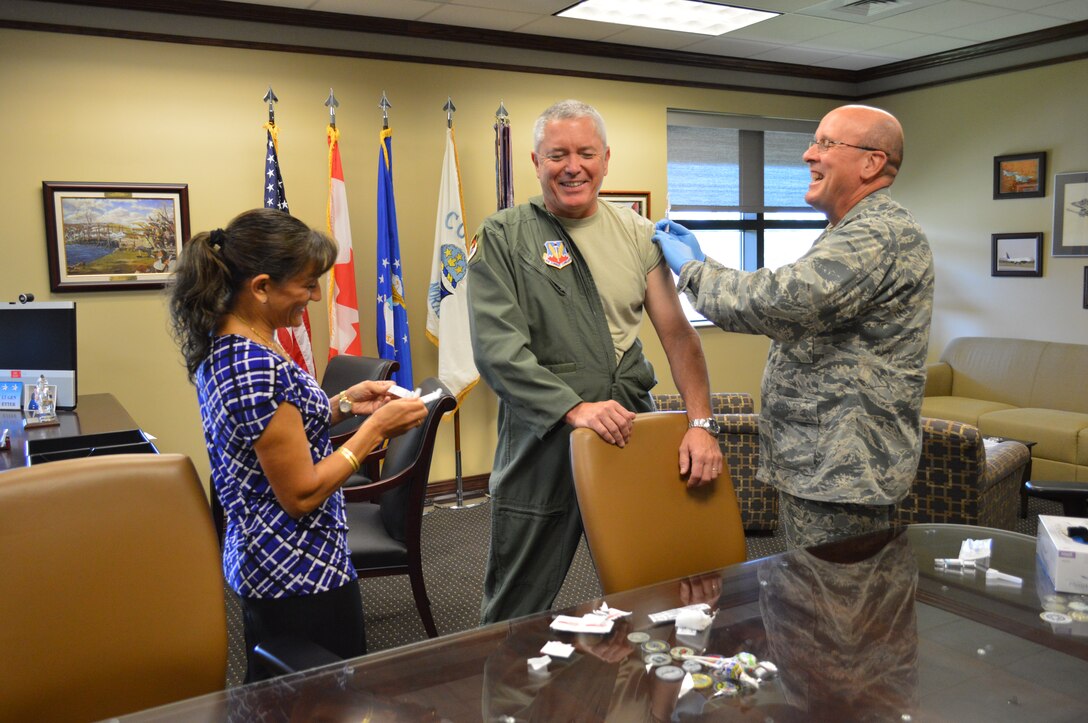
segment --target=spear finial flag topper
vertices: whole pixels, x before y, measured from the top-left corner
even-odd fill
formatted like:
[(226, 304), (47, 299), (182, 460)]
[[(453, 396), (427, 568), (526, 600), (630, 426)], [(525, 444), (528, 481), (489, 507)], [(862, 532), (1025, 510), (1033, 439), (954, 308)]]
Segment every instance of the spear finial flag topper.
[(508, 119), (509, 115), (501, 98), (500, 103), (498, 108), (495, 113), (496, 117), (502, 121)]
[(278, 102), (278, 98), (274, 93), (271, 85), (269, 85), (268, 89), (263, 98), (264, 101), (268, 103), (268, 122), (274, 124), (275, 122), (275, 117), (274, 104)]
[(382, 111), (383, 117), (383, 129), (388, 129), (388, 111), (392, 106), (388, 99), (385, 91), (383, 89), (381, 99), (379, 105)]
[(337, 107), (339, 106), (339, 101), (335, 98), (332, 87), (330, 89), (330, 93), (324, 104), (325, 106), (329, 108), (329, 123), (332, 127), (336, 127), (336, 120), (335, 116)]
[(447, 115), (447, 127), (452, 129), (452, 123), (453, 113), (456, 112), (456, 108), (452, 101), (452, 99), (449, 95), (445, 104), (442, 109), (445, 110)]

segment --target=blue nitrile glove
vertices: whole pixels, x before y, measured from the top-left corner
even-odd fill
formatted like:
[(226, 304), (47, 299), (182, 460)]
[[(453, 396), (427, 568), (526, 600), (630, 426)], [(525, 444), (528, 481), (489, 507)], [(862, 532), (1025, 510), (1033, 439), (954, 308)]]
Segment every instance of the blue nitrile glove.
[(663, 219), (655, 225), (656, 231), (652, 238), (661, 248), (667, 263), (674, 273), (679, 274), (682, 267), (686, 262), (693, 260), (704, 261), (705, 257), (694, 234), (690, 231), (674, 221)]

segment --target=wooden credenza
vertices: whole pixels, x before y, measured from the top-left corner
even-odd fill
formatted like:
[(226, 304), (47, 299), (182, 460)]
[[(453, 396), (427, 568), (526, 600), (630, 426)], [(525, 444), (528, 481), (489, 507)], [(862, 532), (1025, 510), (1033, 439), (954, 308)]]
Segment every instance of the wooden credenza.
[(125, 409), (112, 394), (104, 393), (79, 396), (75, 410), (57, 412), (59, 424), (54, 426), (25, 429), (23, 423), (24, 417), (21, 411), (0, 411), (0, 427), (9, 429), (11, 437), (11, 448), (0, 452), (0, 471), (62, 459), (108, 454), (157, 451)]

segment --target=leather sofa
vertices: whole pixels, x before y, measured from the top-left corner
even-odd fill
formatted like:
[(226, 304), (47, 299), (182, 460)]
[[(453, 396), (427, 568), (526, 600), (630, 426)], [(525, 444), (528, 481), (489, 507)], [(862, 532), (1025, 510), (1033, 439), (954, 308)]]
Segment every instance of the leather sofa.
[(929, 365), (922, 414), (928, 417), (960, 421), (978, 427), (984, 435), (1036, 442), (1032, 449), (1031, 478), (1041, 481), (1088, 481), (1088, 345), (989, 337), (960, 337), (950, 342), (937, 362)]

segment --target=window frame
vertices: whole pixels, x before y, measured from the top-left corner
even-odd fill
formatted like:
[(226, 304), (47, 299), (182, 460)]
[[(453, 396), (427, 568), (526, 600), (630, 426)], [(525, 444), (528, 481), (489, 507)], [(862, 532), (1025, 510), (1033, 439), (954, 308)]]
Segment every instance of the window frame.
[[(827, 227), (826, 217), (804, 220), (768, 219), (766, 215), (778, 213), (819, 213), (807, 205), (795, 206), (764, 206), (764, 181), (766, 162), (764, 141), (766, 132), (786, 132), (814, 136), (820, 121), (815, 120), (775, 118), (674, 109), (668, 109), (666, 126), (707, 127), (738, 130), (738, 168), (739, 184), (737, 205), (670, 205), (667, 216), (681, 216), (677, 221), (694, 232), (705, 231), (736, 231), (740, 233), (740, 249), (741, 270), (754, 271), (764, 267), (767, 232), (779, 230), (814, 230), (814, 238)], [(719, 213), (733, 215), (739, 214), (741, 218), (703, 219), (683, 219), (685, 212)], [(685, 311), (693, 325), (703, 326), (711, 323), (685, 304)], [(804, 163), (799, 157), (798, 164)]]

